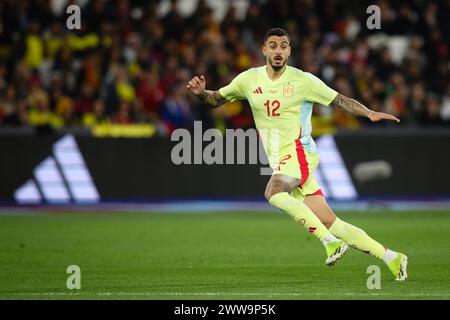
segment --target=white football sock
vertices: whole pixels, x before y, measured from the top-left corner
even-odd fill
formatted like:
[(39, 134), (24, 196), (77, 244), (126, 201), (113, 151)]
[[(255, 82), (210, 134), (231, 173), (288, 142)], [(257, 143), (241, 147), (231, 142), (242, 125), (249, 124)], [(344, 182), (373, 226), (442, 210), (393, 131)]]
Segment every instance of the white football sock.
[(386, 264), (388, 264), (397, 257), (398, 254), (395, 252), (391, 250), (387, 249), (382, 259)]

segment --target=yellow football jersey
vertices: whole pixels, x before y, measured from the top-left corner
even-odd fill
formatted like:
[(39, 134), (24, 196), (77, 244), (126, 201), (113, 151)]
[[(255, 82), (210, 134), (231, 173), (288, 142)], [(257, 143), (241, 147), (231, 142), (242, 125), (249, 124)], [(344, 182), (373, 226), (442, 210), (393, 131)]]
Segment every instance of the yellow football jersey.
[(293, 67), (287, 66), (282, 75), (275, 81), (271, 80), (267, 73), (266, 66), (252, 68), (239, 74), (229, 85), (219, 89), (220, 94), (229, 101), (239, 100), (248, 100), (251, 107), (256, 126), (272, 167), (278, 164), (280, 150), (297, 143), (298, 138), (307, 152), (316, 153), (315, 144), (311, 136), (311, 121), (313, 102), (327, 106), (336, 98), (337, 92), (329, 87), (316, 76)]

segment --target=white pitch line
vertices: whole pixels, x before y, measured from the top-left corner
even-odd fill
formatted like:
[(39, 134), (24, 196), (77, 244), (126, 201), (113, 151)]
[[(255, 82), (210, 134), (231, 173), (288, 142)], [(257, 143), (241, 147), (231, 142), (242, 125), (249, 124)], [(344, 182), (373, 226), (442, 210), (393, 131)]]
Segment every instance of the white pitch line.
[(249, 293), (229, 292), (231, 293), (223, 292), (135, 292), (137, 293), (129, 292), (54, 292), (35, 292), (33, 293), (11, 293), (12, 296), (22, 296), (26, 295), (37, 296), (83, 296), (87, 295), (102, 296), (300, 296), (339, 296), (343, 297), (356, 296), (385, 296), (422, 297), (450, 297), (450, 293), (384, 293), (380, 292), (366, 293), (294, 293), (270, 293), (257, 292)]

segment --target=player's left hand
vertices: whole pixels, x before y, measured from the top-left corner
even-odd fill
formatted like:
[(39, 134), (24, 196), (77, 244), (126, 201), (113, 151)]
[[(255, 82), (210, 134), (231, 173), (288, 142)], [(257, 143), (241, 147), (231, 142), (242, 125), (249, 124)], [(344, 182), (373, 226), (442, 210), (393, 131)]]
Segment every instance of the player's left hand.
[(399, 124), (400, 120), (394, 116), (390, 114), (379, 112), (371, 111), (370, 113), (369, 111), (368, 117), (371, 121), (376, 122), (382, 120), (390, 120), (395, 121)]

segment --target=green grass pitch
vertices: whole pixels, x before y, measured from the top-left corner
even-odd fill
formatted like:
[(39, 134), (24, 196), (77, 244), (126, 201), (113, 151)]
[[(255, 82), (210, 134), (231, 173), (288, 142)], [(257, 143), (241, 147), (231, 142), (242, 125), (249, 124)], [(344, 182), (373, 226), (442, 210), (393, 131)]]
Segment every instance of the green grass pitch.
[[(275, 212), (180, 213), (61, 213), (14, 215), (0, 215), (0, 299), (258, 299), (450, 299), (450, 212), (425, 212), (395, 213), (387, 211), (364, 213), (339, 213), (341, 218), (364, 229), (377, 240), (409, 256), (409, 279), (405, 282), (396, 282), (382, 262), (353, 248), (334, 268), (325, 267), (325, 252), (319, 241), (283, 214)], [(81, 269), (81, 290), (68, 290), (66, 286), (67, 276), (66, 270), (69, 265), (78, 265)], [(376, 264), (381, 267), (381, 289), (368, 290), (367, 285), (367, 267)]]

